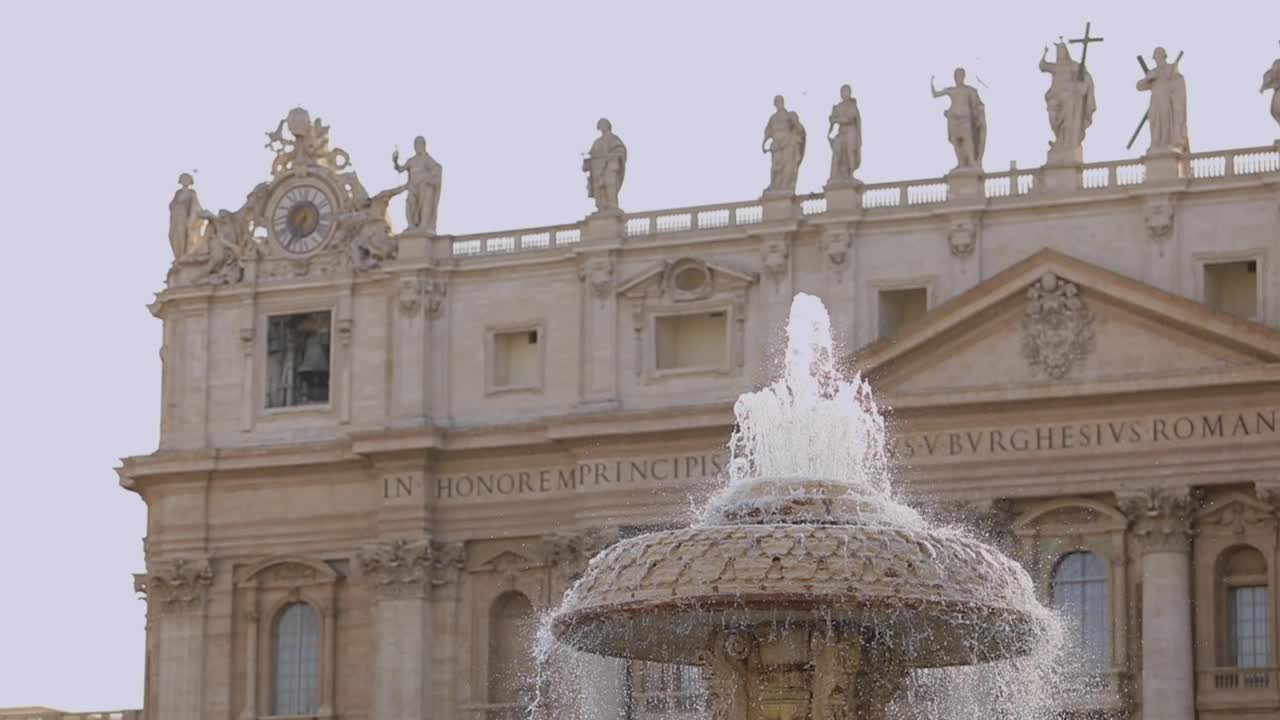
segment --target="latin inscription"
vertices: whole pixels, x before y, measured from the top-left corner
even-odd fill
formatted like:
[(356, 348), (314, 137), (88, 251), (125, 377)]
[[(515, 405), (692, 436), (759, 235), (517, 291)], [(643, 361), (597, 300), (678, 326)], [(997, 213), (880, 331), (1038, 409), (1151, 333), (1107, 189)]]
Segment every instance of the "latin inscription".
[(395, 473), (383, 475), (381, 479), (382, 496), (384, 501), (406, 500), (411, 499), (420, 493), (423, 482), (423, 473), (411, 472), (405, 473)]
[(1227, 413), (1169, 416), (1125, 420), (1108, 420), (1079, 423), (1051, 424), (1008, 428), (963, 430), (923, 433), (907, 433), (893, 437), (889, 448), (891, 456), (904, 461), (973, 456), (999, 456), (1051, 451), (1104, 451), (1144, 446), (1155, 448), (1187, 443), (1250, 439), (1260, 436), (1280, 437), (1280, 410), (1272, 409)]
[[(993, 428), (960, 429), (932, 432), (890, 432), (889, 454), (906, 464), (969, 459), (1014, 458), (1035, 453), (1082, 454), (1146, 450), (1227, 442), (1280, 441), (1280, 407), (1204, 414), (1189, 414)], [(431, 479), (430, 486), (434, 499), (443, 502), (527, 497), (588, 492), (643, 485), (660, 486), (692, 484), (721, 475), (727, 461), (723, 451), (630, 459), (610, 459), (569, 466), (506, 470), (491, 470), (439, 475)], [(383, 477), (384, 499), (410, 498), (421, 486), (421, 480), (403, 482), (394, 475)]]
[(559, 492), (572, 493), (610, 486), (653, 484), (698, 480), (719, 475), (724, 465), (725, 457), (722, 453), (704, 453), (651, 458), (601, 461), (564, 467), (442, 475), (434, 479), (435, 497), (440, 500), (535, 495)]

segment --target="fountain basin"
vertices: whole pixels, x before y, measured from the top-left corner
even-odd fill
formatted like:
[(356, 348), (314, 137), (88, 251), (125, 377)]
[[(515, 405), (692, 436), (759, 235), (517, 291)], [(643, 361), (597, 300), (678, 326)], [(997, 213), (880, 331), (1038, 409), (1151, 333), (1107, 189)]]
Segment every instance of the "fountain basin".
[[(739, 628), (828, 626), (844, 633), (871, 633), (892, 646), (897, 660), (909, 667), (934, 667), (985, 662), (1025, 654), (1040, 637), (1044, 617), (1027, 574), (1019, 566), (983, 544), (955, 534), (889, 525), (767, 523), (701, 526), (654, 533), (620, 542), (596, 557), (565, 600), (551, 627), (557, 638), (583, 651), (612, 656), (675, 663), (698, 663), (715, 634)], [(808, 521), (831, 501), (814, 504), (806, 494), (799, 510), (746, 511), (738, 501), (724, 511), (730, 516), (776, 518), (779, 512)]]

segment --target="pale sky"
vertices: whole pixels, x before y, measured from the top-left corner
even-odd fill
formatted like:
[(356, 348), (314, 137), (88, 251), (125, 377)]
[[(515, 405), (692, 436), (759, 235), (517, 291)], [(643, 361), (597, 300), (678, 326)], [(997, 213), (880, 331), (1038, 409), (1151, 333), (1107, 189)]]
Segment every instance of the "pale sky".
[(0, 358), (0, 449), (9, 469), (0, 484), (0, 707), (32, 704), (79, 710), (141, 707), (143, 678), (143, 605), (133, 594), (130, 573), (142, 571), (143, 502), (118, 486), (114, 468), (122, 456), (150, 453), (158, 440), (160, 323), (146, 311), (168, 268), (167, 207), (178, 173), (193, 170), (203, 206), (235, 208), (270, 169), (264, 134), (298, 103), (323, 119), (371, 192), (396, 184), (389, 157), (396, 145), (407, 156), (418, 133), (445, 168), (439, 230), (456, 234), (576, 221), (591, 210), (579, 164), (605, 115), (630, 149), (621, 206), (629, 211), (750, 199), (768, 183), (768, 161), (758, 150), (774, 94), (783, 93), (811, 134), (799, 191), (819, 191), (830, 166), (823, 130), (841, 84), (851, 83), (865, 122), (862, 179), (869, 182), (938, 177), (954, 164), (942, 115), (946, 101), (929, 97), (929, 77), (949, 85), (953, 67), (964, 65), (987, 105), (989, 171), (1042, 164), (1049, 136), (1043, 98), (1049, 79), (1036, 68), (1044, 44), (1081, 33), (1087, 19), (1105, 40), (1088, 53), (1100, 105), (1086, 143), (1086, 160), (1131, 158), (1146, 149), (1146, 135), (1127, 153), (1124, 146), (1146, 107), (1135, 56), (1163, 43), (1171, 58), (1184, 49), (1191, 143), (1197, 151), (1270, 144), (1280, 135), (1258, 86), (1280, 49), (1280, 2), (1091, 2), (864, 2), (730, 1), (385, 3), (379, 2), (42, 2), (6, 2), (0, 10), (0, 191), (9, 272), (0, 286), (7, 340)]

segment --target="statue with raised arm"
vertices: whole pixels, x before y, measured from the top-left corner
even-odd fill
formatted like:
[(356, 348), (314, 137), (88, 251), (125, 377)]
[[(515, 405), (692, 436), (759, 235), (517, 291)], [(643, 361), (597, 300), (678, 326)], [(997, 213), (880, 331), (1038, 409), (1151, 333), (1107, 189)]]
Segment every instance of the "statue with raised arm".
[(183, 173), (177, 178), (180, 186), (169, 204), (170, 217), (169, 226), (169, 240), (175, 261), (181, 258), (195, 247), (203, 217), (203, 213), (196, 191), (192, 188), (193, 178), (189, 173)]
[(840, 101), (833, 107), (829, 117), (828, 137), (832, 150), (831, 170), (827, 185), (831, 187), (845, 185), (855, 185), (859, 183), (853, 175), (860, 166), (862, 144), (861, 117), (856, 101), (852, 96), (850, 85), (846, 84), (840, 88)]
[(767, 123), (762, 144), (762, 152), (771, 154), (771, 166), (770, 183), (765, 191), (765, 195), (794, 195), (798, 178), (798, 172), (804, 156), (806, 144), (806, 132), (797, 113), (786, 109), (783, 96), (778, 95), (773, 99), (775, 111)]
[(593, 143), (583, 164), (583, 169), (588, 175), (588, 196), (594, 200), (598, 212), (609, 212), (618, 211), (620, 190), (625, 177), (627, 150), (622, 140), (613, 133), (610, 121), (603, 118), (597, 122), (597, 128), (601, 134)]
[[(1273, 91), (1270, 108), (1273, 119), (1280, 125), (1280, 59), (1276, 59), (1273, 63), (1271, 67), (1264, 75), (1260, 94), (1269, 89)], [(1280, 144), (1279, 139), (1276, 144)]]
[(1155, 67), (1148, 70), (1137, 84), (1138, 91), (1150, 91), (1150, 103), (1148, 114), (1150, 126), (1151, 142), (1148, 153), (1176, 152), (1184, 153), (1189, 151), (1186, 108), (1186, 89), (1185, 80), (1179, 70), (1177, 62), (1171, 64), (1167, 62), (1167, 54), (1164, 48), (1158, 46), (1153, 53)]
[(393, 167), (398, 172), (407, 173), (406, 217), (408, 226), (405, 232), (435, 235), (436, 231), (438, 207), (442, 185), (442, 166), (427, 153), (425, 137), (419, 136), (414, 139), (415, 154), (401, 166), (400, 162), (398, 149), (392, 153)]
[(1047, 62), (1048, 46), (1044, 49), (1039, 65), (1040, 71), (1051, 74), (1051, 84), (1045, 95), (1050, 127), (1055, 138), (1050, 143), (1050, 164), (1056, 161), (1081, 162), (1080, 150), (1087, 130), (1091, 126), (1096, 104), (1093, 80), (1089, 72), (1078, 62), (1072, 59), (1066, 43), (1058, 42), (1056, 46), (1056, 57), (1054, 62)]
[(947, 120), (948, 140), (953, 146), (957, 159), (956, 170), (981, 170), (987, 133), (985, 108), (975, 88), (965, 84), (965, 72), (963, 68), (957, 68), (954, 73), (955, 85), (941, 90), (936, 88), (935, 80), (931, 77), (931, 90), (934, 98), (946, 96), (950, 99), (950, 107), (943, 113)]

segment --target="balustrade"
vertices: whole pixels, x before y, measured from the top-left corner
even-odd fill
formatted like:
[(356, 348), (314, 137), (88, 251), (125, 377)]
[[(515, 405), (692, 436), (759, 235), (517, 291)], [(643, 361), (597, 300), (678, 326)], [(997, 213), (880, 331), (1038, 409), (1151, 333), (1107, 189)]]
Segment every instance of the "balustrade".
[[(624, 215), (623, 232), (625, 238), (641, 238), (667, 234), (731, 228), (763, 223), (763, 205), (757, 201), (671, 209)], [(574, 224), (495, 233), (460, 236), (451, 239), (451, 254), (459, 258), (542, 251), (563, 247), (582, 241), (582, 224)], [(1214, 152), (1193, 154), (1188, 157), (1189, 181), (1193, 184), (1280, 173), (1280, 147), (1264, 146)], [(871, 213), (943, 204), (951, 200), (946, 178), (929, 179), (864, 185), (860, 196), (863, 210)], [(1146, 181), (1146, 166), (1141, 158), (1085, 164), (1080, 168), (1079, 187), (1083, 193), (1143, 185)], [(1034, 195), (1040, 182), (1040, 169), (1014, 170), (984, 175), (983, 181), (984, 197), (990, 201)], [(794, 213), (799, 217), (811, 217), (829, 212), (826, 196), (821, 193), (796, 196)]]

